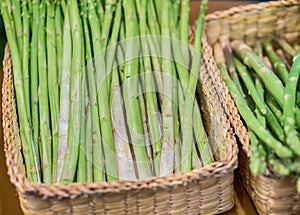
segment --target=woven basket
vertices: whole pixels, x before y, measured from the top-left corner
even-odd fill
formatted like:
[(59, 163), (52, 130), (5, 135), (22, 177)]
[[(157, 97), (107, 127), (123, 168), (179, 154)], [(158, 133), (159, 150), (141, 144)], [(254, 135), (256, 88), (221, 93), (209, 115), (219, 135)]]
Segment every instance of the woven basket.
[[(22, 209), (25, 214), (147, 214), (216, 214), (230, 210), (234, 206), (233, 189), (233, 182), (234, 170), (237, 166), (237, 145), (229, 122), (219, 100), (221, 97), (212, 86), (212, 80), (208, 73), (212, 69), (211, 61), (204, 59), (201, 70), (200, 83), (197, 90), (201, 97), (201, 104), (205, 127), (207, 131), (210, 143), (215, 153), (216, 162), (208, 166), (187, 173), (175, 175), (168, 177), (161, 177), (143, 181), (121, 181), (110, 183), (74, 183), (67, 185), (58, 184), (52, 185), (37, 183), (29, 183), (25, 175), (19, 134), (14, 93), (12, 71), (12, 63), (8, 46), (5, 51), (4, 64), (4, 76), (2, 90), (2, 103), (4, 138), (6, 161), (11, 182), (14, 184), (18, 193)], [(206, 45), (203, 49), (204, 53), (210, 47)]]
[[(253, 45), (258, 41), (268, 38), (285, 37), (289, 42), (293, 43), (300, 40), (300, 1), (294, 0), (286, 1), (274, 1), (230, 8), (229, 10), (215, 12), (207, 15), (205, 23), (205, 32), (209, 45), (213, 46), (221, 36), (226, 36), (233, 41), (235, 39), (242, 40), (249, 45)], [(261, 214), (300, 214), (300, 195), (297, 191), (296, 186), (296, 181), (290, 178), (268, 173), (261, 175), (254, 176), (249, 168), (251, 152), (251, 148), (247, 131), (243, 123), (231, 97), (224, 93), (223, 100), (224, 108), (233, 127), (234, 132), (237, 137), (239, 146), (239, 172), (242, 178), (242, 182), (252, 199), (257, 210)], [(217, 76), (221, 77), (215, 63), (212, 69)], [(216, 89), (222, 89), (226, 88), (225, 84), (221, 82), (223, 86), (216, 86)], [(212, 56), (207, 55), (203, 58), (214, 60)]]

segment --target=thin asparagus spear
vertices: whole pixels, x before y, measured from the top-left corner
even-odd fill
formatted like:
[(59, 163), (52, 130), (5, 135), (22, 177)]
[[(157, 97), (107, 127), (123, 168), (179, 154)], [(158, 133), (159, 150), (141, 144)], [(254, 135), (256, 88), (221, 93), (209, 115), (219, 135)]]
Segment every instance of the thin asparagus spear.
[[(103, 20), (102, 25), (101, 33), (101, 37), (102, 47), (106, 47), (108, 43), (109, 36), (111, 27), (113, 23), (113, 16), (115, 9), (116, 4), (116, 0), (106, 0), (105, 3), (105, 8)], [(109, 91), (111, 90), (109, 89), (108, 89)]]
[(169, 23), (170, 25), (169, 16), (169, 12), (170, 2), (163, 1), (162, 7), (166, 9), (162, 15), (161, 21), (162, 31), (162, 39), (161, 43), (162, 47), (162, 53), (163, 59), (162, 57), (163, 88), (162, 111), (163, 138), (162, 141), (162, 150), (160, 166), (160, 176), (172, 174), (173, 173), (174, 159), (174, 121), (173, 117), (174, 115), (172, 107), (172, 102), (173, 97), (172, 92), (172, 83), (173, 79), (171, 71), (171, 60), (170, 62), (172, 56), (170, 56), (171, 50), (171, 43), (170, 39), (165, 39), (170, 37)]
[[(20, 50), (20, 57), (22, 54), (22, 66), (24, 85), (24, 91), (26, 98), (26, 107), (27, 115), (30, 116), (30, 98), (29, 87), (30, 89), (29, 82), (29, 45), (30, 35), (29, 20), (29, 16), (27, 8), (27, 4), (26, 1), (22, 1), (22, 16), (23, 20), (22, 25), (22, 32), (23, 30), (22, 37), (22, 45), (24, 48)], [(35, 142), (36, 147), (38, 143), (39, 142)]]
[(299, 152), (300, 144), (299, 133), (297, 132), (295, 122), (295, 118), (296, 100), (297, 86), (299, 78), (300, 72), (300, 51), (298, 51), (296, 56), (294, 57), (292, 66), (289, 75), (288, 81), (287, 81), (284, 93), (283, 110), (283, 125), (286, 137), (286, 142), (294, 152), (298, 155), (300, 155), (300, 150)]
[(277, 118), (280, 123), (282, 124), (283, 122), (283, 116), (282, 111), (280, 107), (272, 96), (267, 92), (267, 94), (265, 98), (267, 104)]
[(23, 48), (22, 38), (23, 36), (23, 32), (21, 16), (21, 11), (20, 0), (12, 0), (12, 7), (11, 7), (13, 18), (13, 23), (15, 26), (15, 31), (17, 38), (17, 43), (20, 54), (20, 57), (22, 61), (22, 55), (21, 55)]
[[(259, 78), (254, 72), (253, 74), (252, 74), (254, 77), (255, 86), (260, 97), (260, 98), (264, 99), (265, 98), (264, 94), (265, 96), (265, 90), (263, 84)], [(257, 117), (257, 119), (264, 125), (266, 124), (266, 120), (264, 115), (258, 110), (258, 107), (256, 107), (256, 112), (255, 110)], [(281, 122), (280, 120), (279, 123)]]
[(275, 52), (270, 42), (268, 41), (264, 41), (262, 44), (266, 53), (268, 56), (273, 65), (277, 71), (279, 76), (283, 82), (283, 83), (287, 83), (286, 82), (288, 78), (288, 71), (285, 65), (280, 59)]
[(69, 10), (70, 16), (70, 20), (72, 43), (72, 50), (71, 71), (72, 71), (70, 79), (70, 98), (69, 121), (68, 136), (67, 149), (64, 158), (62, 173), (60, 179), (60, 183), (71, 183), (73, 180), (75, 175), (76, 167), (78, 156), (79, 143), (80, 137), (79, 138), (80, 130), (80, 108), (80, 104), (81, 98), (80, 98), (82, 70), (82, 59), (81, 61), (82, 53), (82, 47), (81, 42), (77, 42), (81, 40), (82, 33), (80, 16), (78, 8), (77, 0), (72, 0), (68, 2), (67, 10)]
[(38, 144), (39, 142), (39, 116), (38, 95), (38, 42), (38, 34), (39, 12), (39, 0), (33, 0), (32, 3), (33, 11), (32, 15), (31, 34), (30, 55), (30, 74), (29, 72), (30, 78), (30, 102), (31, 112), (33, 131), (33, 138), (35, 143)]
[(191, 73), (189, 78), (189, 82), (187, 92), (185, 99), (184, 108), (184, 114), (182, 126), (182, 152), (181, 171), (186, 172), (191, 170), (191, 166), (192, 158), (191, 160), (192, 144), (192, 137), (193, 139), (192, 130), (192, 123), (191, 114), (193, 110), (193, 105), (195, 98), (195, 92), (198, 79), (198, 74), (200, 66), (202, 45), (202, 31), (204, 19), (204, 15), (206, 11), (208, 2), (209, 1), (205, 0), (201, 2), (199, 15), (198, 19), (194, 45), (194, 54), (192, 62)]
[(60, 5), (58, 4), (56, 4), (55, 9), (55, 30), (56, 36), (55, 34), (56, 40), (56, 44), (57, 62), (57, 66), (58, 64), (57, 71), (57, 78), (59, 90), (61, 88), (62, 82), (62, 75), (61, 66), (58, 65), (62, 65), (62, 61), (63, 57), (62, 58), (63, 48), (63, 19)]
[(190, 1), (188, 0), (182, 0), (181, 3), (181, 10), (179, 26), (180, 28), (180, 39), (182, 43), (182, 54), (184, 61), (185, 65), (188, 65), (189, 53), (188, 47), (189, 39), (189, 30), (190, 24), (189, 26), (190, 10)]
[(55, 6), (53, 2), (47, 1), (47, 9), (46, 26), (47, 30), (46, 33), (46, 43), (47, 57), (48, 73), (47, 71), (48, 79), (48, 90), (50, 109), (51, 125), (52, 139), (52, 143), (53, 165), (52, 163), (53, 171), (53, 181), (56, 177), (57, 162), (58, 146), (58, 137), (59, 105), (59, 92), (58, 81), (57, 72), (58, 74), (57, 65), (56, 45), (55, 20), (54, 21), (55, 13)]
[(285, 40), (281, 38), (276, 38), (275, 40), (284, 51), (285, 53), (289, 55), (290, 58), (293, 58), (296, 54), (296, 52), (290, 44)]
[(105, 56), (101, 49), (105, 47), (101, 44), (103, 44), (100, 40), (101, 36), (99, 24), (99, 21), (96, 14), (95, 9), (91, 1), (92, 0), (88, 0), (89, 12), (88, 18), (91, 29), (92, 40), (95, 62), (95, 67), (97, 90), (97, 96), (99, 109), (100, 124), (102, 139), (104, 153), (104, 157), (106, 173), (107, 181), (114, 181), (118, 179), (116, 154), (114, 142), (113, 137), (111, 117), (110, 109), (109, 104), (109, 91), (107, 87), (107, 78), (105, 60), (104, 61)]
[[(87, 117), (85, 108), (86, 104), (86, 100), (84, 99), (83, 99), (79, 105), (81, 105), (81, 110), (80, 116), (81, 114), (80, 125), (81, 129), (80, 130), (79, 150), (77, 169), (76, 173), (77, 175), (77, 182), (81, 182), (82, 183), (87, 181), (87, 165), (86, 142), (86, 131), (85, 127), (86, 123), (86, 117)], [(86, 92), (85, 77), (84, 75), (81, 79), (81, 98), (87, 98), (86, 97)], [(81, 58), (84, 60), (84, 57)]]
[[(93, 141), (92, 122), (92, 118), (91, 103), (90, 105), (91, 100), (88, 100), (86, 110), (87, 108), (86, 119), (86, 126), (85, 124), (86, 132), (86, 157), (87, 163), (86, 182), (93, 182)], [(101, 158), (101, 155), (100, 156)]]
[[(142, 180), (148, 178), (152, 177), (151, 166), (147, 156), (147, 152), (144, 137), (144, 131), (143, 129), (141, 112), (138, 98), (136, 97), (137, 91), (132, 89), (137, 89), (138, 85), (138, 62), (136, 58), (130, 61), (125, 63), (124, 72), (125, 80), (123, 84), (123, 94), (125, 105), (126, 112), (127, 116), (127, 121), (130, 135), (132, 143), (137, 164), (138, 177)], [(126, 49), (125, 58), (128, 59), (138, 55), (139, 50), (135, 40), (131, 38), (138, 36), (138, 23), (134, 1), (135, 0), (123, 0), (123, 6), (125, 14), (125, 18), (126, 36), (128, 39), (126, 42)]]
[(52, 182), (52, 157), (51, 159), (52, 152), (51, 137), (50, 118), (49, 113), (50, 115), (48, 96), (48, 83), (47, 66), (46, 49), (45, 36), (45, 32), (44, 25), (45, 27), (46, 6), (45, 2), (41, 2), (39, 11), (40, 19), (39, 17), (38, 36), (38, 60), (39, 82), (39, 109), (40, 117), (39, 115), (40, 120), (41, 150), (42, 151), (41, 156), (41, 161), (42, 165), (41, 165), (43, 173), (43, 182), (48, 184)]
[[(87, 147), (88, 152), (92, 153), (91, 158), (93, 159), (89, 162), (92, 164), (93, 172), (88, 168), (89, 172), (88, 176), (92, 181), (92, 178), (95, 182), (104, 181), (105, 179), (105, 172), (103, 148), (102, 144), (100, 122), (97, 95), (97, 91), (95, 79), (95, 73), (93, 61), (92, 56), (92, 52), (90, 35), (88, 27), (87, 14), (87, 3), (88, 2), (84, 1), (84, 15), (83, 22), (85, 38), (86, 55), (86, 59), (87, 65), (86, 64), (88, 82), (89, 90), (88, 88), (90, 99), (91, 124), (92, 134), (92, 144)], [(91, 178), (91, 172), (94, 173)]]
[(63, 32), (63, 46), (62, 63), (61, 67), (62, 73), (62, 82), (63, 84), (60, 90), (60, 112), (59, 125), (58, 148), (57, 170), (56, 177), (56, 182), (59, 182), (61, 175), (62, 170), (64, 163), (64, 159), (67, 148), (68, 138), (69, 122), (70, 112), (69, 108), (70, 104), (69, 96), (70, 90), (70, 78), (71, 74), (72, 50), (73, 49), (72, 45), (71, 28), (70, 23), (69, 10), (65, 10), (65, 14)]
[[(250, 75), (247, 69), (238, 58), (234, 57), (233, 58), (233, 62), (236, 67), (239, 74), (248, 90), (248, 92), (257, 106), (258, 106), (260, 112), (264, 115), (268, 114), (267, 113), (266, 106), (263, 100), (263, 98), (261, 98)], [(231, 78), (233, 79), (232, 76)]]
[(102, 0), (97, 0), (96, 2), (97, 16), (98, 14), (99, 23), (102, 23), (104, 18), (104, 10), (103, 5), (101, 1)]
[(114, 68), (112, 72), (111, 95), (110, 97), (111, 101), (112, 123), (113, 124), (114, 138), (115, 143), (118, 162), (118, 172), (120, 180), (135, 180), (136, 178), (133, 158), (131, 153), (127, 131), (126, 126), (125, 116), (123, 108), (123, 100), (119, 81), (118, 68)]
[[(239, 91), (236, 87), (234, 83), (229, 76), (228, 72), (224, 69), (220, 69), (221, 74), (223, 79), (225, 83), (228, 88), (231, 95), (234, 100), (239, 112), (245, 121), (248, 128), (252, 130), (258, 137), (260, 139), (273, 149), (276, 154), (280, 157), (283, 158), (287, 158), (292, 156), (292, 153), (290, 149), (285, 146), (280, 142), (272, 136), (272, 134), (267, 130), (265, 128), (256, 118), (247, 104)], [(215, 56), (215, 60), (216, 59), (223, 56)]]
[(16, 96), (18, 113), (18, 117), (20, 126), (20, 133), (22, 144), (22, 150), (25, 162), (26, 168), (26, 172), (28, 180), (32, 182), (41, 182), (40, 175), (40, 169), (37, 157), (34, 153), (35, 152), (34, 147), (34, 143), (32, 135), (32, 130), (29, 119), (29, 115), (27, 117), (25, 97), (23, 89), (23, 84), (22, 79), (23, 79), (21, 58), (20, 57), (17, 42), (11, 23), (6, 2), (2, 2), (1, 7), (2, 15), (5, 27), (5, 29), (9, 45), (12, 58), (13, 68), (14, 66), (13, 72), (14, 84)]
[(107, 73), (107, 87), (110, 88), (111, 73), (112, 73), (113, 68), (113, 64), (116, 53), (117, 46), (116, 44), (118, 41), (119, 33), (121, 24), (122, 16), (122, 6), (121, 2), (118, 2), (116, 6), (116, 10), (114, 16), (114, 18), (112, 26), (112, 32), (110, 36), (109, 35), (109, 40), (107, 44), (108, 47), (106, 51), (106, 57), (107, 67), (106, 65)]
[[(235, 83), (238, 88), (242, 94), (244, 94), (243, 92), (241, 84), (239, 78), (238, 73), (236, 70), (233, 59), (232, 50), (229, 39), (227, 36), (222, 36), (220, 39), (220, 43), (222, 47), (225, 58), (225, 62), (229, 72), (229, 74), (232, 79)], [(262, 113), (264, 114), (265, 109), (261, 109)], [(244, 96), (246, 95), (242, 95)]]

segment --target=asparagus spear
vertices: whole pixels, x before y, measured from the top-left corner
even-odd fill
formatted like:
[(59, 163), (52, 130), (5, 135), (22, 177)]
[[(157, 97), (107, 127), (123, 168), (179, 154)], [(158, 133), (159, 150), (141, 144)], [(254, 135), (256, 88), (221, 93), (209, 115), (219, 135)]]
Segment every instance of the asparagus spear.
[[(17, 39), (17, 44), (19, 51), (20, 52), (23, 50), (23, 44), (22, 42), (23, 32), (21, 16), (21, 11), (20, 0), (12, 0), (11, 2), (12, 8), (11, 6), (12, 13), (13, 21), (12, 21), (15, 26), (15, 31)], [(22, 57), (21, 53), (20, 54), (20, 57), (22, 61)]]
[(38, 94), (38, 41), (38, 34), (39, 12), (39, 0), (33, 0), (32, 3), (33, 12), (32, 15), (31, 34), (30, 55), (30, 74), (29, 72), (30, 80), (30, 103), (32, 120), (33, 132), (33, 138), (35, 143), (39, 145), (39, 115)]
[(112, 125), (113, 123), (114, 139), (115, 143), (118, 162), (118, 172), (120, 180), (135, 180), (136, 178), (134, 165), (129, 143), (129, 140), (126, 128), (125, 114), (123, 108), (123, 100), (120, 85), (118, 72), (118, 68), (114, 68), (112, 72), (111, 95), (110, 100), (111, 98)]
[[(127, 116), (127, 122), (137, 164), (138, 176), (141, 180), (152, 177), (151, 167), (150, 163), (148, 159), (147, 154), (144, 137), (144, 131), (143, 129), (141, 112), (138, 99), (136, 96), (136, 91), (131, 89), (137, 89), (138, 85), (138, 63), (136, 58), (130, 61), (125, 63), (124, 72), (125, 79), (123, 84), (124, 86), (123, 90), (125, 107), (126, 112)], [(125, 58), (130, 59), (135, 56), (138, 56), (138, 52), (139, 50), (135, 40), (131, 39), (139, 35), (138, 27), (138, 23), (134, 1), (135, 0), (124, 0), (123, 5), (125, 16), (126, 38), (129, 38), (126, 42), (126, 49)]]
[(172, 105), (172, 83), (173, 79), (171, 71), (171, 64), (170, 60), (171, 58), (170, 54), (171, 50), (170, 32), (169, 25), (170, 24), (169, 17), (169, 12), (170, 2), (164, 1), (161, 6), (166, 9), (162, 15), (161, 20), (162, 32), (162, 39), (161, 43), (162, 47), (162, 52), (163, 60), (162, 58), (163, 88), (162, 113), (163, 136), (162, 143), (162, 152), (160, 166), (160, 175), (168, 175), (173, 173), (174, 159), (174, 123), (173, 114), (174, 116)]
[(48, 79), (48, 89), (50, 110), (51, 121), (52, 143), (53, 165), (52, 163), (53, 168), (53, 178), (55, 179), (56, 177), (54, 173), (56, 173), (57, 166), (58, 142), (58, 137), (59, 105), (59, 96), (58, 77), (57, 60), (56, 55), (56, 46), (57, 48), (56, 42), (55, 21), (54, 16), (55, 18), (55, 6), (53, 2), (47, 1), (47, 6), (46, 29), (47, 27), (46, 36), (47, 41), (46, 43), (47, 57), (48, 73), (47, 71)]
[(299, 135), (296, 129), (295, 124), (295, 116), (296, 102), (297, 86), (299, 78), (300, 72), (300, 51), (298, 51), (296, 56), (294, 57), (293, 62), (287, 83), (284, 91), (283, 112), (283, 125), (286, 137), (286, 142), (294, 152), (298, 155), (300, 155), (300, 151), (299, 150), (300, 146), (300, 142)]
[[(258, 137), (260, 139), (270, 147), (274, 150), (274, 151), (279, 157), (284, 158), (291, 157), (292, 153), (290, 149), (283, 145), (283, 144), (273, 137), (271, 133), (267, 130), (265, 128), (256, 118), (250, 109), (232, 80), (231, 79), (227, 71), (223, 69), (220, 69), (221, 74), (223, 79), (225, 83), (228, 88), (231, 95), (234, 100), (239, 112), (245, 121), (248, 128), (252, 130)], [(215, 56), (215, 59), (218, 59), (223, 56)]]
[[(30, 86), (29, 85), (29, 47), (30, 33), (29, 20), (29, 16), (27, 8), (27, 4), (25, 0), (22, 3), (22, 28), (21, 30), (23, 31), (22, 36), (22, 47), (19, 48), (25, 47), (22, 49), (20, 49), (20, 56), (22, 56), (22, 67), (24, 83), (24, 91), (26, 98), (26, 107), (27, 115), (30, 115), (30, 95), (29, 90)], [(35, 142), (36, 147), (38, 143), (39, 142)], [(34, 141), (36, 140), (35, 138)]]
[(51, 183), (52, 179), (52, 156), (51, 158), (52, 153), (51, 134), (49, 110), (48, 91), (48, 83), (47, 66), (46, 49), (45, 36), (45, 32), (44, 25), (45, 27), (46, 6), (45, 2), (41, 2), (39, 11), (40, 19), (39, 17), (38, 34), (38, 54), (39, 88), (39, 112), (40, 116), (39, 117), (40, 121), (41, 149), (41, 164), (43, 175), (43, 183)]
[[(90, 35), (88, 26), (87, 15), (87, 3), (88, 2), (84, 1), (84, 12), (83, 21), (85, 41), (86, 53), (86, 58), (87, 66), (86, 64), (88, 84), (89, 88), (90, 106), (91, 123), (92, 135), (92, 144), (87, 147), (88, 152), (92, 153), (92, 161), (90, 161), (93, 166), (93, 172), (89, 167), (88, 169), (89, 171), (88, 176), (92, 181), (92, 179), (96, 182), (103, 181), (105, 180), (104, 171), (105, 170), (103, 149), (101, 135), (100, 121), (98, 104), (97, 95), (97, 91), (95, 79), (95, 73), (93, 61), (92, 56), (92, 52)], [(93, 173), (93, 176), (90, 175)]]
[(61, 66), (63, 62), (62, 63), (63, 56), (62, 58), (63, 48), (63, 19), (60, 5), (56, 3), (55, 8), (55, 30), (56, 36), (55, 34), (56, 41), (56, 45), (57, 63), (58, 67), (57, 68), (57, 78), (59, 89), (61, 88), (62, 84), (62, 75)]
[(203, 0), (201, 4), (197, 25), (194, 47), (194, 54), (192, 62), (191, 73), (189, 79), (188, 87), (184, 105), (184, 114), (182, 126), (182, 150), (181, 171), (186, 172), (191, 170), (191, 166), (192, 158), (191, 160), (192, 144), (192, 137), (193, 139), (192, 130), (192, 123), (191, 114), (193, 110), (193, 107), (195, 96), (194, 96), (198, 79), (198, 74), (200, 66), (201, 57), (202, 41), (202, 31), (204, 19), (204, 15), (206, 11), (207, 7), (207, 0)]
[(68, 136), (67, 149), (64, 158), (62, 173), (60, 179), (60, 183), (71, 183), (73, 180), (75, 175), (76, 167), (78, 156), (79, 143), (80, 137), (79, 138), (80, 130), (80, 103), (81, 99), (80, 94), (81, 89), (82, 67), (82, 59), (81, 61), (82, 53), (82, 47), (81, 42), (77, 41), (81, 41), (82, 33), (80, 16), (79, 14), (78, 5), (76, 0), (72, 0), (68, 2), (67, 9), (70, 15), (70, 20), (72, 43), (72, 50), (71, 69), (72, 73), (70, 79), (70, 98), (69, 121)]
[(71, 52), (73, 48), (72, 45), (71, 28), (70, 23), (69, 10), (65, 10), (65, 14), (63, 32), (63, 46), (62, 63), (61, 67), (62, 75), (62, 82), (63, 84), (60, 90), (60, 104), (59, 127), (58, 146), (57, 169), (56, 177), (56, 181), (59, 182), (61, 175), (62, 170), (64, 163), (64, 159), (67, 148), (68, 136), (69, 125), (70, 109), (69, 111), (70, 103), (69, 97), (70, 91), (70, 84), (71, 68), (72, 56)]

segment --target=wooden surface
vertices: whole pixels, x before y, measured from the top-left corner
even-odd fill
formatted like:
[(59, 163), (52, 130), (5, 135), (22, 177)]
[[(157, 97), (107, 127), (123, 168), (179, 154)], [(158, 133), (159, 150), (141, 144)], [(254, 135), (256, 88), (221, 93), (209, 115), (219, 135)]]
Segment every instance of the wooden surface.
[[(7, 169), (5, 163), (3, 144), (2, 133), (2, 129), (0, 129), (0, 186), (1, 184), (0, 193), (0, 215), (9, 215), (7, 214), (17, 215), (22, 214), (19, 204), (18, 197), (14, 187), (9, 181), (9, 179), (6, 173)], [(235, 205), (233, 209), (223, 215), (256, 215), (257, 213), (253, 205), (245, 191), (241, 185), (238, 177), (235, 177)], [(221, 1), (211, 0), (208, 7), (208, 13), (219, 10), (224, 10), (234, 6), (252, 3), (249, 1), (227, 1), (223, 0)], [(195, 20), (197, 17), (200, 1), (191, 1), (191, 20)], [(1, 84), (2, 82), (2, 71), (1, 73)], [(2, 117), (1, 115), (1, 121)], [(2, 125), (2, 120), (1, 124)]]

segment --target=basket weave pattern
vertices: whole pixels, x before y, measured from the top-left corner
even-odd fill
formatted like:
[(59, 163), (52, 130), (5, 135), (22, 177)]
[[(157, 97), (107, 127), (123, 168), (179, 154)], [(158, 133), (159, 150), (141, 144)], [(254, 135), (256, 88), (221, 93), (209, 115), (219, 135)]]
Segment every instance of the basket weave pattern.
[[(283, 37), (291, 43), (299, 42), (300, 38), (300, 1), (296, 0), (288, 0), (286, 1), (274, 1), (235, 7), (225, 11), (215, 12), (206, 16), (205, 25), (205, 32), (209, 45), (213, 46), (221, 36), (226, 36), (233, 41), (235, 39), (242, 40), (249, 45), (253, 45), (258, 41), (280, 37)], [(251, 152), (251, 148), (247, 131), (243, 123), (231, 97), (226, 92), (223, 96), (222, 102), (226, 113), (231, 123), (238, 141), (239, 149), (239, 170), (244, 185), (255, 205), (257, 210), (261, 214), (300, 214), (300, 195), (297, 191), (296, 186), (296, 181), (290, 178), (268, 173), (261, 175), (254, 176), (249, 168)], [(221, 76), (219, 71), (214, 63), (212, 70), (214, 75), (220, 78)], [(204, 53), (204, 58), (213, 58), (211, 53)], [(227, 86), (219, 80), (222, 86), (216, 87), (222, 89)]]
[(187, 173), (151, 179), (143, 181), (121, 181), (108, 183), (104, 182), (98, 183), (74, 183), (67, 185), (57, 184), (49, 185), (37, 183), (29, 183), (26, 177), (22, 157), (13, 84), (13, 71), (11, 58), (8, 46), (5, 51), (4, 63), (4, 76), (2, 90), (3, 97), (2, 106), (4, 138), (6, 161), (11, 182), (16, 186), (22, 209), (25, 214), (59, 214), (63, 213), (70, 214), (151, 214), (213, 214), (222, 213), (231, 209), (234, 205), (233, 194), (233, 173), (237, 165), (237, 145), (232, 133), (232, 129), (219, 100), (222, 96), (218, 95), (216, 89), (211, 87), (213, 82), (208, 74), (211, 62), (204, 59), (201, 74), (198, 90), (200, 95), (204, 121), (211, 145), (216, 152), (215, 157), (217, 161), (211, 165)]

